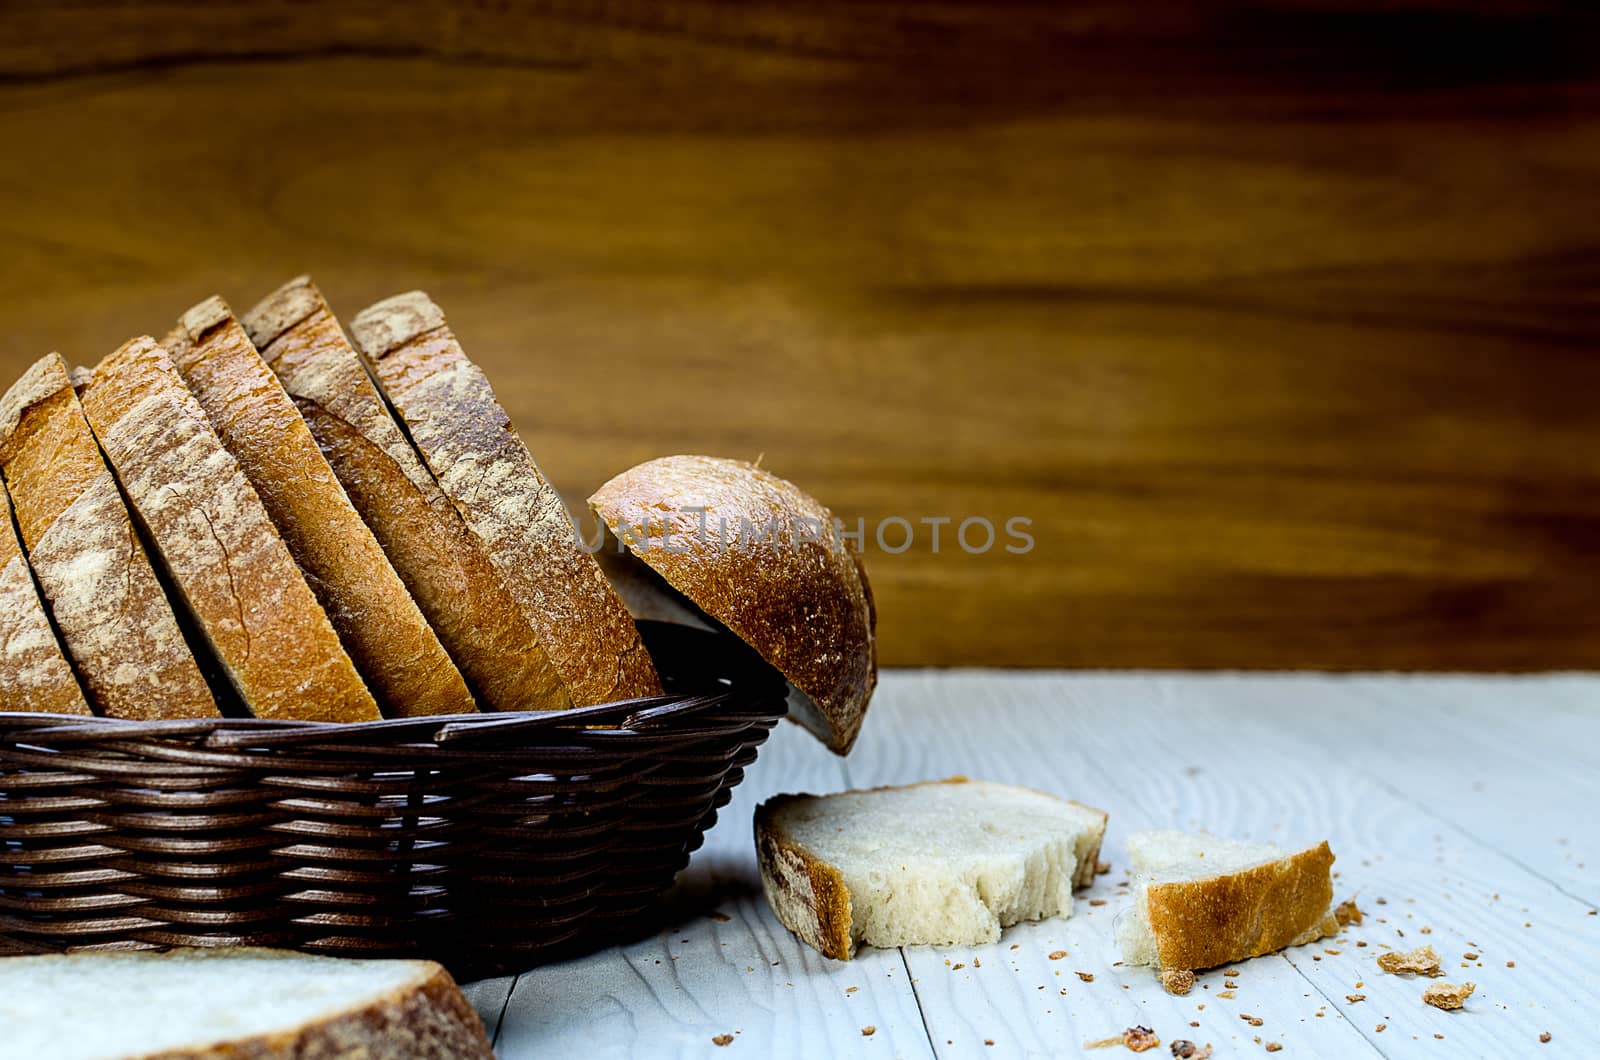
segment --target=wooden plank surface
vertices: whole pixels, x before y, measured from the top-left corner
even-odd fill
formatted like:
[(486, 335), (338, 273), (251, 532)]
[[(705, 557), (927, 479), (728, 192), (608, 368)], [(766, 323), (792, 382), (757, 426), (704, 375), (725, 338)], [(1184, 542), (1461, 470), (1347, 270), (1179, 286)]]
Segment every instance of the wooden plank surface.
[[(531, 5), (416, 3), (400, 18), (371, 2), (128, 5), (93, 1), (0, 7), (1, 379), (53, 347), (88, 362), (214, 290), (244, 307), (297, 271), (311, 270), (345, 316), (397, 288), (428, 287), (446, 308), (546, 468), (573, 501), (631, 462), (676, 450), (759, 457), (854, 521), (910, 520), (917, 536), (903, 554), (870, 545), (887, 662), (924, 665), (1496, 669), (1600, 666), (1600, 579), (1577, 575), (1600, 564), (1600, 284), (1600, 14), (1580, 4), (1184, 5), (642, 3)], [(951, 536), (966, 517), (1031, 519), (1032, 552), (966, 554)], [(936, 553), (927, 519), (951, 518)]]
[[(1216, 1056), (1256, 1055), (1277, 1041), (1284, 1056), (1586, 1056), (1599, 994), (1600, 922), (1595, 909), (1596, 832), (1560, 815), (1562, 804), (1592, 801), (1572, 781), (1589, 768), (1600, 733), (1600, 677), (1519, 678), (1005, 674), (890, 672), (854, 754), (837, 761), (792, 725), (780, 728), (672, 897), (674, 924), (648, 940), (508, 979), (477, 986), (480, 1011), (505, 1011), (496, 1044), (504, 1060), (582, 1051), (596, 1056), (1066, 1056), (1133, 1023), (1216, 1047)], [(865, 951), (852, 963), (826, 961), (786, 936), (760, 898), (748, 823), (755, 802), (776, 790), (832, 790), (960, 773), (1052, 790), (1108, 809), (1110, 874), (1099, 877), (1071, 919), (1014, 927), (994, 946)], [(1124, 836), (1140, 827), (1194, 827), (1287, 843), (1328, 837), (1337, 855), (1336, 896), (1356, 898), (1368, 919), (1335, 939), (1204, 975), (1188, 998), (1166, 996), (1147, 969), (1120, 966), (1111, 928), (1124, 903)], [(1464, 1012), (1443, 1013), (1420, 1002), (1424, 981), (1379, 972), (1376, 953), (1433, 944), (1452, 983), (1470, 979), (1479, 987)], [(1461, 799), (1480, 781), (1502, 809)]]

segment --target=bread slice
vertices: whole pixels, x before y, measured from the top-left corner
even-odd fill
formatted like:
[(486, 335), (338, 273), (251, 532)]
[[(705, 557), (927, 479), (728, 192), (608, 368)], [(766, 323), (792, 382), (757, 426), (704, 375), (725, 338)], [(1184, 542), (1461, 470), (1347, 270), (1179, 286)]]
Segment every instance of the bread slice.
[(82, 406), (178, 593), (244, 704), (259, 717), (352, 722), (379, 718), (378, 710), (253, 488), (220, 440), (162, 348), (151, 338), (134, 338), (80, 379)]
[(1336, 933), (1339, 927), (1331, 912), (1333, 854), (1325, 841), (1291, 854), (1274, 844), (1220, 838), (1203, 832), (1151, 831), (1132, 834), (1127, 841), (1134, 877), (1130, 908), (1118, 919), (1117, 936), (1126, 962), (1157, 966), (1162, 972), (1199, 970), (1280, 950)]
[(395, 717), (473, 712), (476, 708), (466, 684), (360, 515), (355, 510), (295, 406), (222, 299), (213, 297), (189, 309), (163, 344), (230, 454), (237, 460), (305, 575), (345, 648), (387, 715)]
[(564, 709), (572, 703), (530, 624), (498, 573), (400, 429), (318, 289), (302, 276), (267, 297), (242, 319), (250, 337), (295, 403), (340, 483), (484, 707), (495, 710)]
[(606, 580), (594, 558), (579, 547), (576, 532), (557, 492), (548, 484), (497, 401), (484, 374), (463, 353), (438, 306), (421, 292), (410, 292), (371, 306), (354, 318), (351, 335), (430, 470), (496, 568), (559, 673), (574, 704), (583, 706), (659, 693), (660, 682), (629, 613)]
[[(792, 483), (743, 461), (683, 454), (648, 461), (612, 478), (590, 497), (590, 505), (614, 536), (669, 586), (753, 647), (791, 682), (791, 715), (838, 754), (847, 754), (858, 734), (877, 678), (874, 603), (860, 555), (845, 543), (831, 511)], [(673, 606), (670, 596), (658, 606)], [(649, 582), (634, 578), (636, 588)]]
[(882, 947), (918, 944), (978, 944), (998, 941), (1002, 928), (1022, 921), (1071, 915), (1073, 887), (1092, 883), (1107, 818), (1101, 811), (1029, 789), (956, 777), (949, 780), (820, 796), (784, 795), (769, 800), (756, 811), (755, 836), (765, 895), (777, 918), (800, 939), (830, 958), (849, 959), (859, 943)]
[(219, 710), (188, 646), (74, 392), (67, 367), (58, 354), (37, 360), (0, 401), (0, 469), (9, 490), (22, 543), (55, 625), (94, 706), (104, 715), (140, 719), (218, 715)]
[(220, 1060), (225, 1057), (281, 1060), (342, 1057), (369, 1060), (493, 1060), (482, 1023), (447, 971), (431, 961), (338, 959), (243, 947), (237, 949), (114, 952), (15, 957), (0, 960), (0, 1025), (6, 1028), (4, 1051), (7, 1056), (79, 1060)]
[(0, 484), (0, 711), (18, 711), (83, 714), (92, 713), (50, 621), (19, 540), (7, 491)]

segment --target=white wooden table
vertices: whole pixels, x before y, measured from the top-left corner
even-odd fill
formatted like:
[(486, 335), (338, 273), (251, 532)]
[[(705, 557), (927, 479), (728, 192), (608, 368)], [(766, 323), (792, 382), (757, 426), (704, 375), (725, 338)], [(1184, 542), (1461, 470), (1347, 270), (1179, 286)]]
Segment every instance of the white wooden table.
[[(977, 1057), (1130, 1055), (1120, 1047), (1083, 1054), (1082, 1044), (1142, 1023), (1162, 1036), (1161, 1058), (1176, 1037), (1211, 1043), (1217, 1057), (1265, 1055), (1267, 1042), (1282, 1043), (1281, 1057), (1593, 1057), (1600, 1049), (1600, 676), (1502, 677), (1284, 676), (899, 672), (886, 674), (855, 753), (836, 759), (793, 725), (780, 725), (670, 898), (677, 925), (648, 940), (468, 988), (504, 1060), (544, 1057)], [(1111, 820), (1104, 855), (1114, 866), (1078, 903), (1072, 919), (1014, 927), (994, 946), (861, 951), (853, 962), (831, 962), (796, 942), (771, 915), (760, 893), (749, 826), (754, 805), (779, 790), (820, 792), (959, 774), (1037, 787), (1107, 809)], [(1355, 898), (1368, 919), (1337, 939), (1241, 964), (1229, 999), (1221, 972), (1205, 973), (1188, 998), (1166, 996), (1147, 968), (1119, 967), (1110, 928), (1123, 900), (1124, 835), (1162, 825), (1293, 843), (1328, 838), (1337, 856), (1336, 896)], [(1419, 998), (1428, 981), (1380, 973), (1376, 954), (1429, 943), (1441, 954), (1449, 981), (1478, 984), (1464, 1011), (1427, 1008)]]

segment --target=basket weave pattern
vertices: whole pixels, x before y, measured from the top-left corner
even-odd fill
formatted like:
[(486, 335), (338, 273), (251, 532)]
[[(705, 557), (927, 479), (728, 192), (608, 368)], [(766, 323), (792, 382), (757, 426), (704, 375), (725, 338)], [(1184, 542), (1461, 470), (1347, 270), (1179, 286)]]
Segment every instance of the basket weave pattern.
[(521, 969), (554, 956), (593, 948), (640, 928), (785, 710), (783, 680), (729, 635), (640, 623), (670, 694), (649, 699), (553, 713), (491, 714), (340, 725), (240, 719), (144, 722), (0, 712), (0, 955), (92, 948), (261, 945), (345, 955), (432, 957), (464, 979)]

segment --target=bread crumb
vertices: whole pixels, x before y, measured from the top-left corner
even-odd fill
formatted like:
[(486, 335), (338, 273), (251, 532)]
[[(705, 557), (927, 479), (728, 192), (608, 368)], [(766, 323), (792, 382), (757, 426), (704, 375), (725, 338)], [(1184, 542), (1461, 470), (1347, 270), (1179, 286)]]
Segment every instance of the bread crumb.
[(1472, 951), (1468, 951), (1463, 954), (1463, 959), (1469, 961), (1474, 961), (1479, 959), (1479, 954)]
[(1365, 916), (1353, 899), (1340, 902), (1334, 909), (1334, 916), (1339, 926), (1346, 926), (1350, 924), (1361, 925)]
[(1168, 969), (1160, 972), (1158, 977), (1163, 987), (1168, 993), (1179, 996), (1188, 995), (1196, 980), (1193, 972), (1185, 969)]
[(1232, 980), (1226, 980), (1225, 978), (1224, 988), (1230, 990), (1237, 989), (1237, 982)]
[(1422, 934), (1427, 935), (1432, 933), (1432, 928), (1428, 926), (1424, 926), (1419, 929), (1419, 932)]
[[(1212, 1056), (1210, 1043), (1202, 1046), (1185, 1039), (1180, 1039), (1172, 1042), (1170, 1048), (1172, 1055), (1179, 1060), (1207, 1060)], [(1193, 1026), (1199, 1026), (1196, 1022)]]
[(1384, 971), (1393, 974), (1424, 974), (1430, 976), (1441, 975), (1439, 958), (1431, 946), (1425, 945), (1406, 953), (1392, 952), (1380, 954), (1377, 958), (1377, 964)]
[(863, 1037), (869, 1037), (875, 1034), (876, 1030), (875, 1025), (869, 1025), (861, 1028), (861, 1033)]
[(983, 1043), (987, 1046), (993, 1046), (995, 1043), (993, 1039), (985, 1039)]
[(1375, 1027), (1375, 1033), (1381, 1033), (1385, 1031), (1388, 1024), (1380, 1022)]
[(1548, 1043), (1552, 1040), (1552, 1036), (1550, 1032), (1546, 1031), (1547, 1032), (1541, 1032), (1538, 1040), (1542, 1043)]
[(1056, 950), (1048, 953), (1048, 959), (1053, 961), (1062, 959), (1069, 954), (1064, 950)]
[(719, 1047), (725, 1047), (731, 1044), (734, 1039), (732, 1035), (728, 1034), (723, 1034), (712, 1037), (713, 1044)]
[(1238, 968), (1229, 968), (1224, 970), (1222, 974), (1226, 978), (1237, 978), (1241, 973)]
[(1334, 949), (1325, 949), (1324, 952), (1325, 954), (1335, 956), (1341, 955), (1341, 951)]
[(1088, 905), (1097, 907), (1107, 905), (1107, 900), (1103, 899), (1090, 899)]
[(975, 957), (971, 965), (975, 968), (981, 968), (981, 960)]
[(1108, 861), (1097, 860), (1095, 869), (1096, 875), (1104, 875), (1109, 873), (1111, 869), (1111, 865)]
[(860, 989), (858, 986), (851, 986), (847, 987), (845, 992), (848, 994), (856, 992)]
[(1514, 960), (1509, 960), (1504, 964), (1508, 968), (1515, 968), (1516, 964)]
[(1365, 1000), (1365, 995), (1360, 993), (1354, 993), (1346, 995), (1347, 1002), (1352, 1003), (1358, 1003)]
[(1283, 1047), (1281, 1043), (1274, 1041), (1269, 1041), (1265, 1043), (1264, 1047), (1267, 1052), (1275, 1052), (1280, 1051)]
[(965, 964), (961, 962), (957, 962), (952, 966), (952, 970), (959, 970), (964, 968)]
[(1234, 992), (1230, 990), (1220, 991), (1216, 996), (1220, 999), (1233, 999), (1235, 996)]
[(1454, 1010), (1462, 1008), (1466, 1000), (1475, 990), (1475, 984), (1469, 981), (1459, 985), (1444, 982), (1432, 984), (1425, 989), (1422, 995), (1422, 1000), (1429, 1005), (1444, 1010)]
[(1198, 1028), (1200, 1025), (1199, 1021), (1190, 1021), (1189, 1024), (1191, 1027)]
[(1009, 947), (1012, 951), (1019, 949), (1020, 944), (1014, 943)]
[(1357, 948), (1366, 948), (1369, 944), (1364, 940), (1358, 940), (1356, 943)]
[(1253, 1027), (1259, 1027), (1264, 1025), (1264, 1021), (1262, 1018), (1253, 1016), (1248, 1014), (1240, 1014), (1240, 1019), (1246, 1022)]
[(1081, 971), (1076, 971), (1075, 973), (1080, 980), (1086, 983), (1093, 983), (1095, 978), (1093, 974)]
[(732, 918), (727, 914), (717, 911), (708, 914), (709, 918), (717, 922), (724, 923), (730, 922)]

